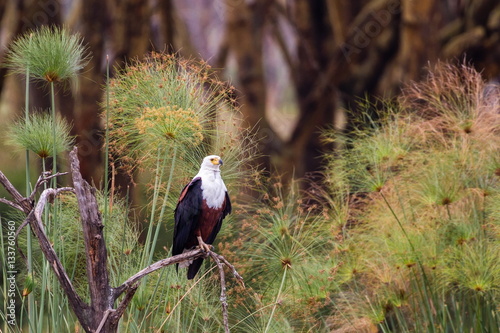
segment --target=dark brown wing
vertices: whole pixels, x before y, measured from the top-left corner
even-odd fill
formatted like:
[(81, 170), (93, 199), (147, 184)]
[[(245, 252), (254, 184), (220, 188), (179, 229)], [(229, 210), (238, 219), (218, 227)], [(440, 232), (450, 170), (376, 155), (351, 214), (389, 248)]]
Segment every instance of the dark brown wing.
[(198, 227), (198, 222), (201, 216), (202, 202), (201, 177), (198, 177), (193, 179), (190, 183), (186, 185), (182, 191), (174, 213), (174, 218), (175, 222), (174, 229), (172, 254), (174, 255), (181, 254), (185, 248), (189, 238), (194, 236), (195, 231)]

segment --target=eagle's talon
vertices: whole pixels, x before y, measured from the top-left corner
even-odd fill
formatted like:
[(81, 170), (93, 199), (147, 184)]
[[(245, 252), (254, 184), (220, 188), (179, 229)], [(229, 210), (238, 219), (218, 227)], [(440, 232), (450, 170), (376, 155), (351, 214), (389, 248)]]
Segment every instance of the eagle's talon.
[(213, 247), (209, 244), (206, 244), (199, 235), (197, 238), (199, 243), (199, 247), (202, 251), (206, 252), (210, 252), (212, 248)]

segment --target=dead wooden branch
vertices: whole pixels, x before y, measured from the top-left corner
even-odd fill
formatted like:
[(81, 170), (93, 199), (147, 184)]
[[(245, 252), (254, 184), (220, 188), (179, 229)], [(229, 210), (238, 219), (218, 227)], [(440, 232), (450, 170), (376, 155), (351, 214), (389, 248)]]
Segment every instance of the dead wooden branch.
[(212, 254), (216, 256), (220, 260), (227, 266), (231, 269), (232, 273), (239, 283), (245, 288), (244, 280), (242, 276), (237, 272), (234, 266), (225, 259), (225, 257), (214, 252)]
[[(0, 171), (0, 182), (4, 187), (8, 193), (13, 197), (13, 201), (9, 201), (17, 207), (11, 206), (23, 211), (26, 215), (30, 213), (33, 207), (32, 203), (31, 203), (19, 193), (5, 175)], [(6, 198), (2, 202), (6, 203)]]
[(93, 317), (93, 322), (100, 322), (105, 312), (109, 309), (113, 307), (113, 301), (110, 296), (111, 296), (107, 266), (107, 251), (103, 231), (104, 227), (93, 188), (83, 179), (80, 170), (80, 165), (78, 157), (76, 146), (69, 154), (72, 173), (72, 178), (79, 209), (86, 254), (86, 264), (91, 306), (94, 312)]
[(68, 299), (70, 305), (78, 319), (86, 331), (91, 328), (88, 319), (91, 311), (90, 307), (86, 304), (78, 294), (72, 284), (72, 283), (45, 233), (45, 229), (42, 222), (42, 216), (44, 208), (49, 199), (52, 199), (60, 193), (64, 191), (68, 191), (68, 188), (63, 188), (58, 190), (50, 188), (43, 191), (41, 196), (36, 206), (28, 215), (26, 219), (29, 223), (32, 230), (38, 240), (41, 249), (46, 259), (52, 268), (58, 280)]
[(23, 211), (23, 207), (20, 206), (15, 203), (4, 198), (0, 198), (0, 203), (3, 203), (8, 205), (18, 210)]
[[(57, 173), (53, 175), (50, 174), (50, 170), (42, 173), (35, 184), (34, 188), (32, 192), (28, 198), (26, 198), (26, 201), (33, 205), (36, 193), (41, 186), (42, 185), (52, 179), (67, 174), (67, 172), (61, 173)], [(18, 237), (20, 233), (24, 228), (24, 227), (28, 225), (28, 221), (26, 218), (21, 224), (16, 231), (15, 236), (15, 244), (18, 251), (20, 255), (23, 259), (27, 266), (27, 259), (23, 252), (19, 246), (18, 241)], [(0, 198), (0, 202), (4, 202), (21, 211), (23, 211), (22, 207), (5, 199)], [(73, 189), (67, 189), (73, 191)]]
[(119, 287), (115, 288), (115, 299), (119, 297), (123, 292), (136, 283), (145, 276), (161, 268), (174, 264), (197, 259), (206, 255), (204, 251), (200, 249), (193, 249), (195, 250), (188, 251), (181, 254), (160, 260), (152, 264), (140, 271), (135, 274), (129, 278), (123, 283)]
[(34, 202), (35, 196), (39, 189), (42, 185), (48, 183), (49, 180), (68, 174), (68, 172), (59, 172), (55, 174), (52, 175), (50, 171), (47, 171), (42, 173), (35, 184), (34, 188), (28, 199), (30, 202)]
[(227, 308), (228, 308), (226, 292), (226, 288), (224, 268), (222, 263), (219, 259), (217, 255), (212, 252), (209, 252), (209, 254), (212, 258), (216, 264), (218, 268), (220, 277), (221, 292), (220, 299), (222, 308), (223, 322), (225, 333), (229, 333), (230, 332), (229, 325), (228, 312)]

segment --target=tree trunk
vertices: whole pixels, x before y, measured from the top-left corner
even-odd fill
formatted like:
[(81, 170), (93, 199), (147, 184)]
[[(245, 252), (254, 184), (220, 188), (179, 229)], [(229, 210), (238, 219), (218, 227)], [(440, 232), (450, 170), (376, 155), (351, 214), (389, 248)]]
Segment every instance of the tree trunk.
[(416, 2), (411, 0), (403, 0), (401, 3), (401, 22), (399, 44), (399, 51), (396, 57), (395, 77), (393, 77), (394, 82), (407, 82), (411, 80), (418, 80), (424, 72), (423, 66), (428, 61), (432, 62), (436, 61), (438, 49), (438, 26), (435, 18), (436, 8), (435, 0), (424, 0)]
[(297, 31), (297, 68), (293, 69), (296, 94), (299, 108), (299, 121), (292, 134), (291, 140), (287, 143), (287, 154), (284, 160), (284, 165), (295, 169), (287, 171), (298, 177), (308, 176), (317, 171), (321, 170), (321, 158), (325, 152), (325, 145), (321, 139), (321, 130), (334, 125), (334, 116), (336, 108), (336, 94), (332, 85), (327, 85), (325, 92), (319, 95), (315, 94), (315, 88), (323, 76), (323, 72), (331, 59), (334, 48), (332, 28), (328, 20), (328, 10), (326, 1), (311, 2), (306, 0), (297, 0), (295, 3), (293, 21)]
[[(19, 16), (22, 11), (22, 2), (12, 2), (3, 1), (0, 5), (0, 31), (2, 31), (2, 34), (0, 34), (0, 63), (4, 63), (4, 58), (7, 51), (7, 47), (9, 44), (13, 36), (18, 35), (20, 27), (19, 21), (20, 23)], [(4, 66), (0, 66), (0, 97), (3, 90), (4, 83), (7, 72), (7, 68)]]
[[(91, 315), (91, 324), (97, 325), (102, 321), (104, 313), (109, 309), (113, 309), (113, 305), (114, 301), (109, 282), (107, 266), (107, 252), (104, 238), (102, 221), (97, 202), (94, 194), (95, 190), (85, 181), (84, 181), (80, 172), (80, 163), (75, 148), (70, 154), (70, 158), (72, 174), (73, 184), (78, 203), (86, 252), (87, 270), (87, 276), (89, 287)], [(92, 329), (98, 328), (96, 326)]]
[(249, 4), (243, 1), (226, 6), (226, 39), (230, 52), (235, 58), (237, 65), (237, 73), (239, 89), (242, 93), (240, 97), (241, 110), (249, 128), (255, 129), (262, 156), (255, 162), (267, 171), (271, 171), (271, 164), (270, 157), (280, 150), (281, 141), (272, 129), (266, 118), (266, 100), (267, 96), (263, 62), (263, 33), (266, 17), (266, 10), (268, 6), (268, 2), (264, 0), (258, 0)]
[(156, 50), (164, 50), (168, 53), (177, 51), (174, 45), (174, 8), (172, 4), (172, 0), (163, 0), (158, 2), (158, 10), (159, 20), (157, 28), (158, 30), (156, 33), (158, 34), (155, 45)]

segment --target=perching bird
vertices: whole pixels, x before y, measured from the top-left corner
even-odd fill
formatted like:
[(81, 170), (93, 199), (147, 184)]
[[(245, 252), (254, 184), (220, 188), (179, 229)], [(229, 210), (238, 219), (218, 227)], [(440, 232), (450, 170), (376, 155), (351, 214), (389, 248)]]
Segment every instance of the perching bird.
[[(221, 177), (220, 170), (220, 166), (224, 163), (219, 156), (211, 155), (204, 158), (198, 173), (184, 188), (181, 193), (174, 214), (175, 222), (172, 254), (177, 255), (198, 245), (203, 251), (210, 251), (210, 246), (214, 241), (221, 227), (223, 220), (227, 214), (231, 213), (231, 204), (226, 187)], [(188, 267), (187, 278), (192, 280), (199, 270), (203, 262), (203, 258), (199, 258), (191, 262), (180, 263), (180, 267)]]

